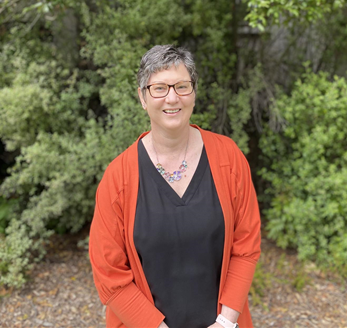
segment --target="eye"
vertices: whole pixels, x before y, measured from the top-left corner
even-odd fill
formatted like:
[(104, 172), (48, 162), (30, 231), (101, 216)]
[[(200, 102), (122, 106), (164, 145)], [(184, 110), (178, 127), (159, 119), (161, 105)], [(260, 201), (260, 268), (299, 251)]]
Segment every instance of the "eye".
[(161, 92), (166, 91), (167, 87), (166, 85), (162, 85), (158, 84), (159, 85), (153, 85), (152, 88), (155, 92)]
[(175, 89), (178, 90), (186, 90), (190, 88), (190, 83), (188, 82), (181, 82), (177, 84), (176, 85)]

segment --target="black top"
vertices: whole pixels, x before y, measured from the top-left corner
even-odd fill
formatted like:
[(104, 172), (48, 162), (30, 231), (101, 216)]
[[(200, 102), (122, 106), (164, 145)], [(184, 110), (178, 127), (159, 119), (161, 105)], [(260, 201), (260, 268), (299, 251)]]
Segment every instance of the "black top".
[(204, 148), (196, 171), (184, 195), (181, 199), (172, 188), (157, 171), (140, 140), (138, 144), (139, 170), (139, 188), (134, 230), (134, 241), (156, 306), (165, 316), (165, 323), (171, 328), (205, 328), (214, 323), (217, 315), (217, 305), (224, 241), (224, 221), (222, 211), (210, 169), (206, 152)]

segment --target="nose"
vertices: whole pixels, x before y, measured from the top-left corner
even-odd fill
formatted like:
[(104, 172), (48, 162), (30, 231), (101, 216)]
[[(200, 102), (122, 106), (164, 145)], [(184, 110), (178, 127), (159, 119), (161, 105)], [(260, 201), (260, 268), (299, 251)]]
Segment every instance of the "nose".
[(165, 99), (167, 103), (174, 103), (178, 101), (178, 97), (179, 97), (176, 93), (173, 86), (169, 86), (169, 90), (168, 94)]

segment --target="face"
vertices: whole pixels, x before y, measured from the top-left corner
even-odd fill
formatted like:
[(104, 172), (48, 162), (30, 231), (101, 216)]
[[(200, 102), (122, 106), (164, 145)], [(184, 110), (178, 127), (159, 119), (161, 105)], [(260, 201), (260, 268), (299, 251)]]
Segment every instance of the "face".
[[(148, 88), (146, 91), (146, 95), (144, 98), (140, 88), (138, 88), (139, 95), (143, 108), (147, 111), (151, 121), (151, 125), (152, 129), (162, 129), (171, 130), (183, 128), (189, 125), (189, 120), (195, 104), (195, 92), (186, 96), (178, 96), (172, 87), (170, 89), (168, 95), (163, 98), (153, 98), (149, 93)], [(165, 83), (171, 85), (181, 81), (190, 81), (191, 79), (189, 73), (182, 62), (177, 68), (174, 64), (168, 69), (152, 74), (148, 82), (148, 85), (155, 83)]]

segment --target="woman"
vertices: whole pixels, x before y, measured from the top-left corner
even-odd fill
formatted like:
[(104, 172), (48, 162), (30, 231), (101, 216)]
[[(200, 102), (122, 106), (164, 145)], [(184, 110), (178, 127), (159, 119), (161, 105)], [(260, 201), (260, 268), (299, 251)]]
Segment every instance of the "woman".
[(102, 302), (107, 305), (106, 312), (107, 327), (168, 327), (172, 328), (223, 327), (253, 328), (248, 306), (247, 296), (260, 252), (260, 222), (258, 206), (248, 164), (244, 156), (231, 139), (203, 130), (189, 122), (195, 103), (197, 76), (192, 56), (187, 50), (167, 45), (153, 47), (143, 56), (138, 74), (138, 93), (143, 109), (147, 111), (151, 122), (151, 130), (141, 135), (136, 142), (114, 160), (106, 170), (97, 192), (95, 212), (90, 234), (90, 258), (93, 270), (94, 280)]

